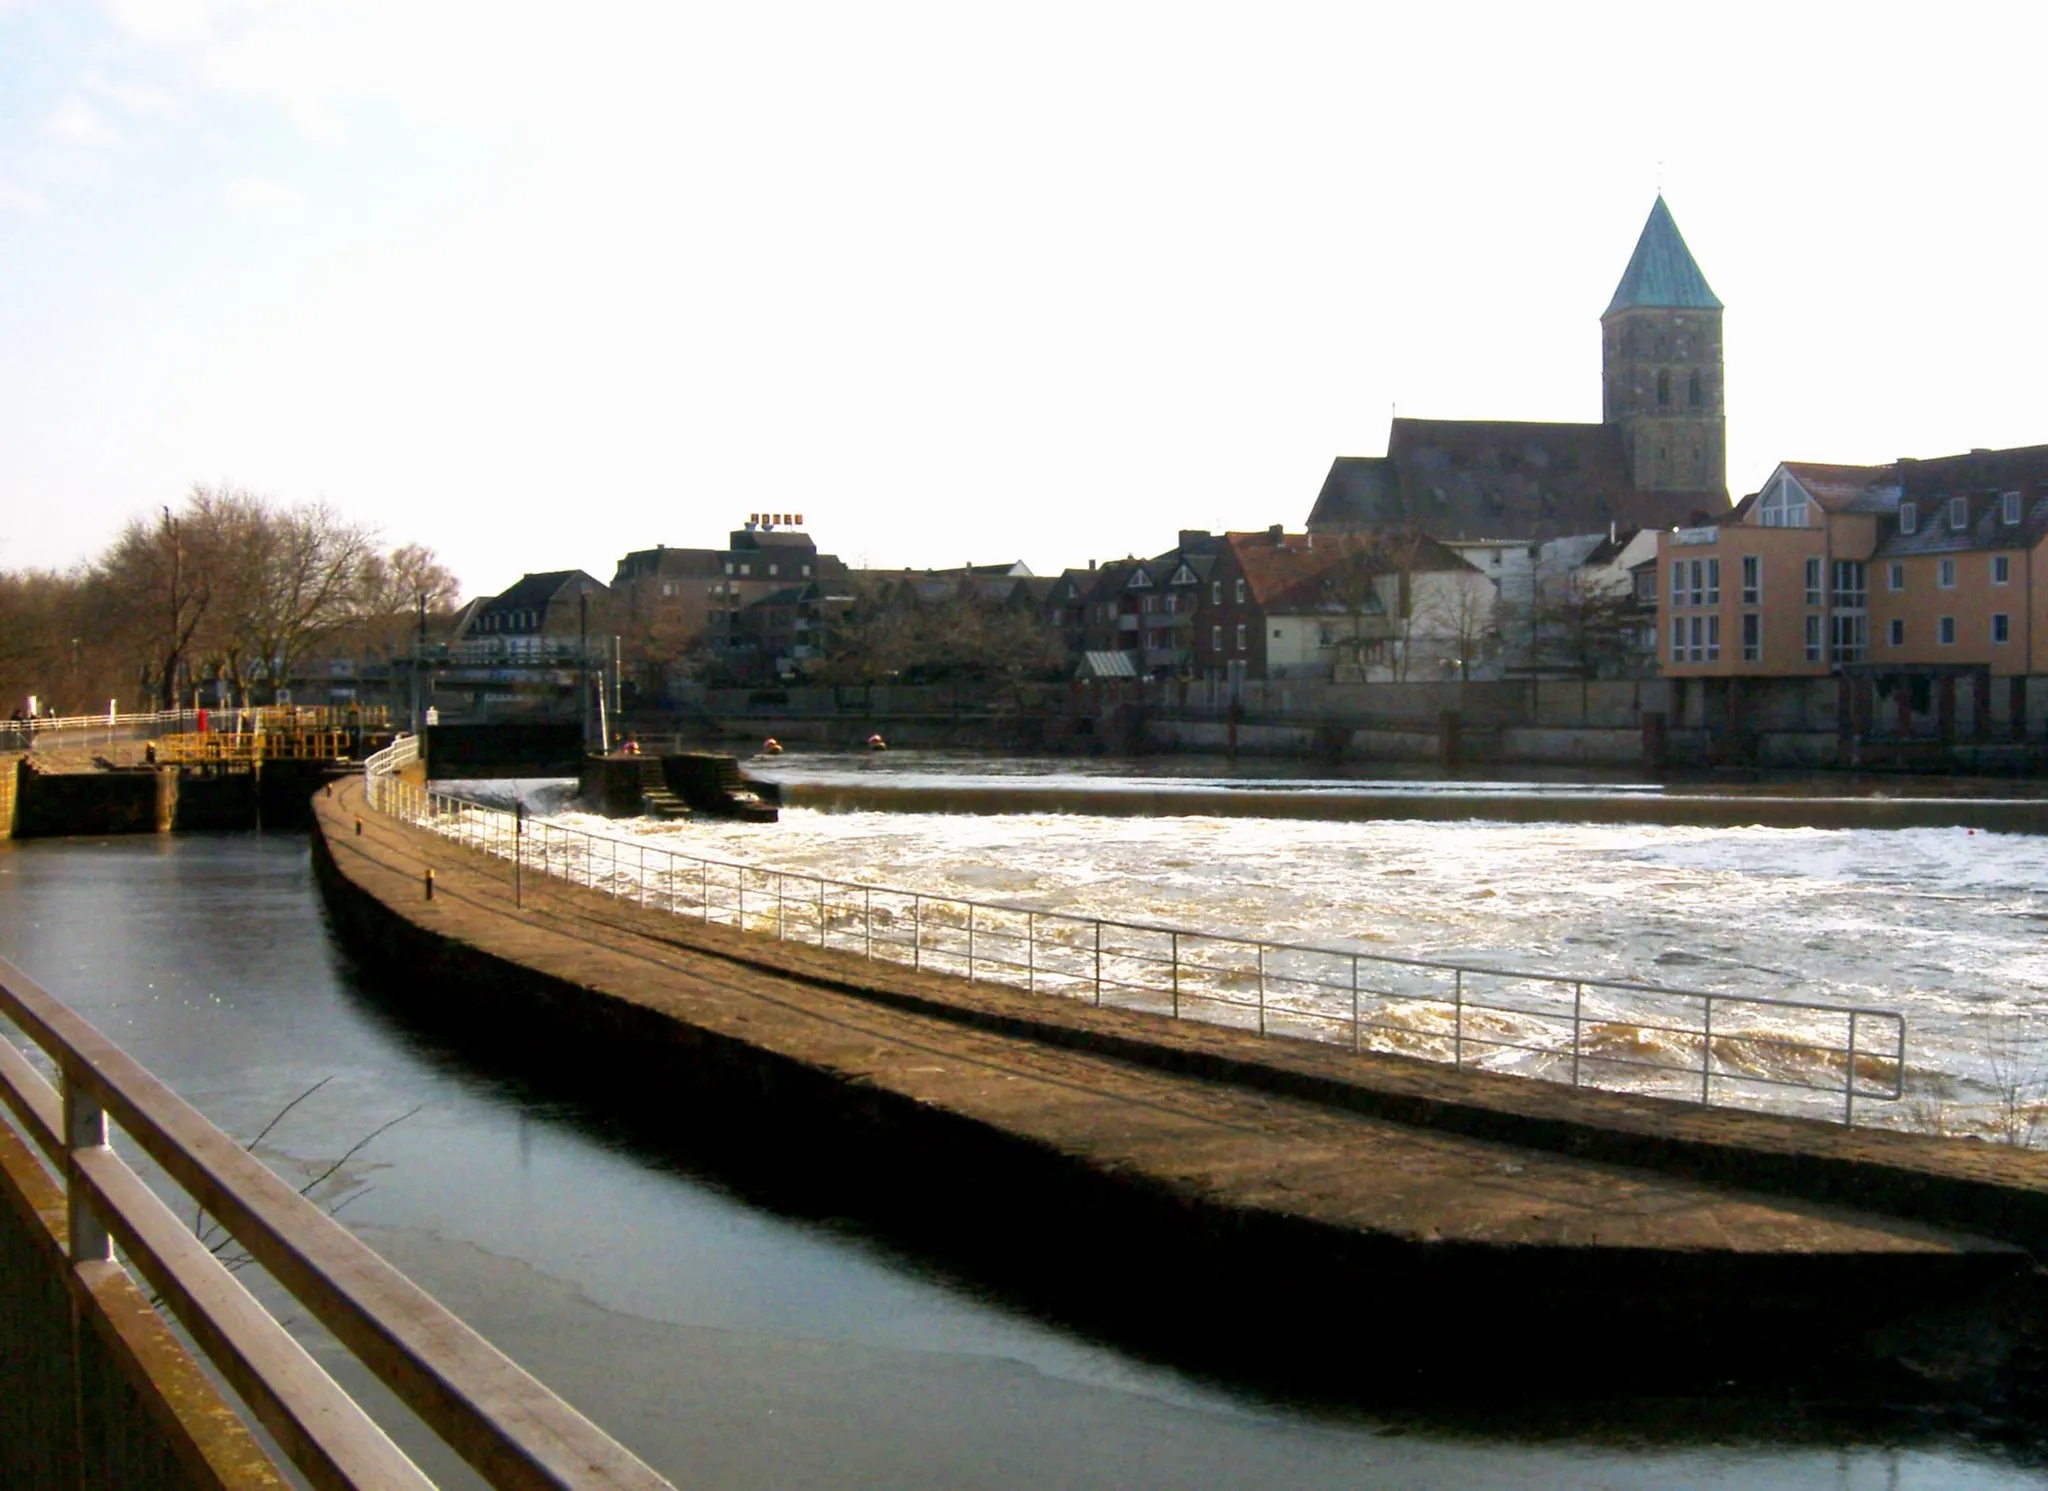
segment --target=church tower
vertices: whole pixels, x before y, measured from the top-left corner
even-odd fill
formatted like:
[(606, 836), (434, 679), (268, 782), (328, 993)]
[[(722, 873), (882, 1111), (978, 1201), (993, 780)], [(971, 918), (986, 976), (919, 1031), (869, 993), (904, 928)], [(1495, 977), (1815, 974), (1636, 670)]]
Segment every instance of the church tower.
[(1726, 494), (1722, 332), (1722, 304), (1710, 289), (1659, 194), (1613, 299), (1603, 315), (1603, 422), (1619, 427), (1635, 490)]

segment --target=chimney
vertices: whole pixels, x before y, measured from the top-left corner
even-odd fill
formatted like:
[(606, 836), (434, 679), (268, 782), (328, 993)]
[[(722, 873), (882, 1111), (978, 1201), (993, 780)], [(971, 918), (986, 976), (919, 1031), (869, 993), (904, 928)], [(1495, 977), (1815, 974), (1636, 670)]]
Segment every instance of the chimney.
[(1087, 569), (1092, 572), (1096, 569), (1096, 563), (1095, 559), (1091, 558), (1087, 561)]
[(1276, 523), (1269, 528), (1268, 533), (1270, 545), (1275, 548), (1284, 547), (1284, 524)]

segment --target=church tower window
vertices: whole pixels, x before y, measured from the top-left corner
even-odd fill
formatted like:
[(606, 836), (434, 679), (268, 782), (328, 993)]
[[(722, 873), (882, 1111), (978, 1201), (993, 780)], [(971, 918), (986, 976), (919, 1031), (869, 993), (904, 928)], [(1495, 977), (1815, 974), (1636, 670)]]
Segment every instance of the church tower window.
[(1691, 373), (1689, 382), (1688, 399), (1689, 406), (1693, 408), (1700, 408), (1703, 402), (1701, 377), (1699, 370), (1695, 369)]
[(1670, 401), (1670, 376), (1668, 370), (1659, 370), (1656, 383), (1656, 402), (1661, 407), (1669, 406)]

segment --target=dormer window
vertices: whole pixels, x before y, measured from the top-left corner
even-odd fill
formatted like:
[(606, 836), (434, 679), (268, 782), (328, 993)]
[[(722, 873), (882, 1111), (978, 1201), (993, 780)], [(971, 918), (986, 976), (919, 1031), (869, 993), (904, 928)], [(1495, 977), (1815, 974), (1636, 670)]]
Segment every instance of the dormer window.
[(2015, 526), (2020, 522), (2021, 510), (2021, 497), (2019, 491), (2008, 491), (2001, 495), (2001, 521), (2008, 526)]
[(1903, 535), (1911, 535), (1917, 531), (1917, 504), (1913, 502), (1901, 502), (1898, 511), (1898, 520), (1899, 532)]
[(1949, 525), (1952, 531), (1961, 532), (1968, 528), (1968, 498), (1959, 496), (1951, 498), (1949, 504)]
[(1130, 588), (1136, 589), (1141, 588), (1149, 588), (1153, 584), (1145, 572), (1141, 569), (1134, 572), (1129, 584)]

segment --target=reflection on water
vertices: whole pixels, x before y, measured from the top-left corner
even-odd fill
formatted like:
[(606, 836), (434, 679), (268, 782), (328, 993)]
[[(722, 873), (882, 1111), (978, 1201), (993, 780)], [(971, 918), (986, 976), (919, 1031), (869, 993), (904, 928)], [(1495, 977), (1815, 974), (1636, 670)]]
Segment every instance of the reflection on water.
[(93, 1020), (230, 1132), (250, 1136), (300, 1091), (327, 1081), (265, 1141), (261, 1154), (287, 1173), (309, 1174), (382, 1123), (420, 1108), (369, 1146), (341, 1179), (342, 1219), (673, 1479), (688, 1485), (1585, 1487), (2001, 1487), (2035, 1483), (2032, 1474), (1948, 1441), (1897, 1447), (1890, 1426), (1871, 1444), (1831, 1429), (1824, 1444), (1770, 1445), (1773, 1428), (1738, 1408), (1719, 1444), (1642, 1445), (1647, 1426), (1698, 1421), (1690, 1404), (1644, 1414), (1608, 1404), (1613, 1433), (1574, 1435), (1582, 1410), (1532, 1416), (1513, 1440), (1306, 1411), (1184, 1375), (1022, 1314), (845, 1227), (773, 1213), (640, 1150), (619, 1126), (482, 1069), (410, 1032), (367, 995), (326, 933), (301, 840), (245, 835), (0, 844), (0, 950)]

